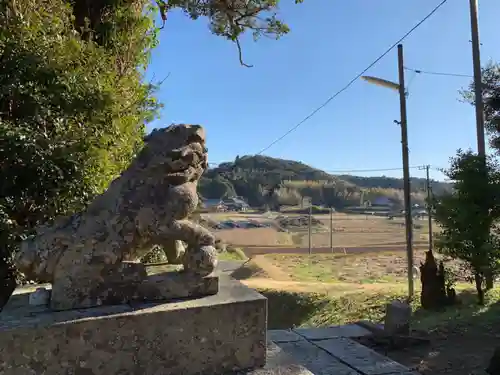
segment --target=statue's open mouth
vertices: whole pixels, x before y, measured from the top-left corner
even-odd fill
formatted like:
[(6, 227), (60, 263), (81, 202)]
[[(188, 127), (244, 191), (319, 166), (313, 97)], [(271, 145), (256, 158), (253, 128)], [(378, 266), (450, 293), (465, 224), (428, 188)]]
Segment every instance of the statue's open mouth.
[(205, 139), (198, 133), (195, 133), (189, 136), (188, 135), (187, 142), (188, 144), (192, 144), (196, 143), (200, 144), (200, 145), (205, 143)]
[(172, 150), (168, 155), (167, 162), (169, 165), (171, 172), (175, 174), (189, 171), (193, 168), (197, 169), (202, 168), (203, 172), (208, 166), (206, 155), (206, 148), (204, 145), (204, 140), (200, 138), (193, 138), (193, 141), (183, 147)]

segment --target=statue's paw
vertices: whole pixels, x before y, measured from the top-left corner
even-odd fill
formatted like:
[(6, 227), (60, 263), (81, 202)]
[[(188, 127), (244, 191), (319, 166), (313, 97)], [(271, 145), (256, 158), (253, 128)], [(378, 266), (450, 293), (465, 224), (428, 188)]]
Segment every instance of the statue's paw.
[(37, 258), (36, 248), (31, 240), (26, 240), (21, 243), (19, 251), (15, 255), (14, 262), (19, 271), (23, 273), (30, 273), (34, 266), (34, 264)]
[(212, 273), (215, 269), (217, 265), (217, 250), (212, 246), (203, 246), (196, 248), (189, 248), (186, 252), (183, 259), (184, 271), (187, 272), (192, 273), (198, 276), (206, 276)]
[(199, 237), (198, 238), (198, 243), (204, 247), (207, 246), (213, 246), (215, 243), (215, 237), (212, 233), (208, 232), (200, 233)]

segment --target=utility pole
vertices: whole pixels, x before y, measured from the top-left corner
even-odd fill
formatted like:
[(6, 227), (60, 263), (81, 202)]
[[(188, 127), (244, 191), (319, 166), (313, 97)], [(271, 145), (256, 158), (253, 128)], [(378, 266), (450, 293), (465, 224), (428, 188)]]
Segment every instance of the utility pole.
[[(474, 87), (476, 120), (477, 142), (478, 156), (483, 157), (486, 164), (486, 149), (485, 140), (484, 117), (484, 108), (482, 88), (482, 75), (480, 57), (480, 46), (478, 20), (478, 0), (469, 0), (470, 6), (471, 30), (472, 55), (473, 59)], [(494, 284), (493, 274), (491, 269), (487, 269), (485, 272), (485, 279), (486, 289), (489, 290), (493, 288)]]
[(425, 169), (426, 171), (426, 181), (427, 203), (428, 220), (429, 242), (429, 251), (433, 252), (433, 239), (432, 218), (431, 197), (431, 191), (430, 180), (429, 171), (430, 167), (429, 165), (425, 165), (425, 166), (419, 168), (420, 170)]
[(333, 254), (333, 209), (334, 208), (330, 207), (330, 245), (331, 251)]
[(414, 295), (413, 268), (414, 268), (413, 255), (413, 248), (412, 244), (413, 238), (413, 226), (411, 200), (411, 192), (409, 166), (409, 152), (408, 143), (407, 120), (406, 95), (404, 71), (404, 66), (403, 45), (399, 43), (398, 49), (399, 90), (401, 119), (400, 123), (401, 129), (402, 155), (403, 168), (404, 190), (405, 222), (407, 259), (408, 275), (408, 300), (411, 301)]
[(313, 254), (312, 253), (312, 204), (310, 204), (309, 209), (308, 228), (308, 243), (309, 255)]
[(403, 168), (404, 192), (405, 219), (406, 245), (407, 254), (408, 280), (408, 300), (411, 301), (414, 295), (413, 270), (414, 265), (413, 258), (412, 234), (413, 230), (411, 198), (411, 192), (409, 166), (409, 152), (408, 143), (407, 120), (406, 95), (404, 71), (403, 44), (398, 44), (398, 62), (399, 82), (397, 83), (376, 77), (367, 76), (360, 77), (371, 83), (395, 90), (399, 91), (400, 103), (400, 107), (401, 121), (396, 121), (401, 127), (402, 158)]
[(484, 118), (484, 107), (482, 91), (482, 75), (480, 57), (479, 26), (478, 28), (478, 0), (469, 0), (470, 4), (471, 31), (471, 35), (473, 63), (474, 82), (475, 104), (476, 119), (477, 141), (478, 156), (485, 156), (486, 152), (485, 141)]

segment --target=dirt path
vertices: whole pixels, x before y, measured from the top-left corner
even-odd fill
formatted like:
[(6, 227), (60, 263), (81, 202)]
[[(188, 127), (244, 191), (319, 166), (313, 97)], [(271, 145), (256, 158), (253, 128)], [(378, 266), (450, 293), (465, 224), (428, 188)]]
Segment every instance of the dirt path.
[[(371, 248), (377, 249), (383, 247), (400, 247), (404, 248), (406, 246), (406, 242), (402, 241), (393, 241), (391, 242), (387, 242), (375, 243), (365, 246)], [(251, 249), (253, 248), (264, 249), (275, 249), (286, 248), (284, 249), (290, 248), (290, 246), (282, 245), (268, 245), (264, 246), (254, 245), (246, 245), (243, 247)], [(420, 240), (414, 240), (413, 243), (414, 246), (424, 246), (428, 244), (428, 241)], [(358, 246), (349, 246), (345, 249), (356, 249)], [(298, 246), (293, 247), (299, 249), (302, 247)], [(335, 249), (342, 248), (337, 246), (333, 248)], [(322, 247), (325, 248), (327, 247)]]
[(271, 279), (275, 281), (289, 281), (291, 280), (290, 276), (278, 267), (274, 265), (274, 264), (263, 255), (257, 255), (252, 258), (252, 263), (263, 270), (269, 277)]
[[(244, 247), (245, 254), (249, 257), (256, 257), (257, 255), (272, 254), (309, 254), (309, 248), (289, 247), (280, 247)], [(333, 254), (351, 254), (383, 252), (402, 252), (406, 250), (406, 246), (365, 246), (363, 247), (335, 247), (333, 250)], [(322, 247), (320, 248), (312, 248), (312, 254), (331, 254), (333, 249), (326, 247)], [(425, 245), (418, 245), (414, 246), (414, 250), (424, 249)]]
[(333, 283), (313, 282), (300, 282), (288, 280), (288, 281), (263, 278), (252, 278), (239, 281), (250, 287), (256, 289), (269, 289), (292, 292), (308, 292), (315, 293), (342, 294), (357, 293), (361, 290), (367, 290), (376, 292), (381, 291), (386, 291), (390, 289), (398, 289), (402, 286), (395, 284), (363, 284), (343, 283), (337, 282)]
[(389, 289), (401, 288), (400, 284), (381, 283), (383, 284), (363, 284), (343, 282), (334, 282), (330, 283), (324, 282), (311, 282), (295, 281), (285, 272), (269, 260), (263, 255), (257, 255), (252, 258), (251, 262), (255, 266), (261, 269), (266, 276), (264, 277), (258, 275), (244, 279), (240, 279), (241, 282), (250, 287), (256, 289), (271, 289), (280, 291), (297, 292), (307, 292), (318, 293), (337, 294), (356, 293), (360, 290), (379, 291), (386, 291)]

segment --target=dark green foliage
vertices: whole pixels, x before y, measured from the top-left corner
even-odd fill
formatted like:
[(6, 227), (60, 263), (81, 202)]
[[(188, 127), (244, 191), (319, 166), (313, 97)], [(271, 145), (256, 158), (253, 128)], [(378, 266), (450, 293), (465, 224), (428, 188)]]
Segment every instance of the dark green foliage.
[[(163, 20), (167, 18), (167, 12), (171, 9), (179, 8), (185, 12), (190, 18), (194, 20), (200, 17), (208, 17), (210, 30), (215, 34), (231, 41), (236, 44), (238, 51), (240, 63), (245, 66), (252, 67), (243, 61), (242, 50), (239, 40), (242, 34), (247, 31), (251, 31), (255, 40), (263, 36), (277, 39), (289, 32), (288, 26), (278, 19), (276, 11), (280, 0), (250, 0), (246, 1), (234, 0), (169, 0), (160, 2), (165, 8), (165, 14)], [(295, 0), (295, 3), (300, 3), (304, 0)]]
[(233, 185), (227, 180), (223, 177), (217, 176), (212, 179), (202, 178), (199, 183), (199, 188), (201, 193), (204, 198), (209, 199), (217, 199), (222, 198), (231, 197), (236, 195)]
[(83, 209), (90, 200), (105, 189), (111, 180), (125, 168), (142, 144), (145, 123), (154, 118), (158, 106), (152, 94), (155, 86), (141, 82), (143, 77), (141, 72), (148, 62), (150, 50), (156, 42), (151, 13), (138, 11), (117, 1), (108, 3), (110, 8), (101, 18), (102, 33), (88, 32), (80, 28), (75, 29), (75, 10), (63, 0), (18, 0), (3, 2), (0, 8), (0, 227), (2, 234), (0, 240), (0, 275), (4, 290), (0, 290), (0, 295), (7, 296), (13, 280), (10, 260), (20, 238), (38, 224), (52, 221), (57, 215), (65, 215)]
[[(0, 13), (1, 23), (9, 27), (1, 29), (0, 46), (2, 61), (0, 73), (0, 177), (2, 181), (0, 197), (8, 216), (20, 226), (29, 226), (51, 219), (56, 215), (80, 209), (94, 196), (102, 191), (117, 174), (126, 167), (141, 144), (144, 133), (144, 123), (153, 117), (157, 106), (150, 94), (153, 87), (142, 83), (137, 68), (145, 66), (150, 48), (154, 43), (154, 35), (147, 35), (152, 22), (149, 15), (136, 14), (126, 8), (116, 8), (116, 12), (109, 12), (105, 18), (116, 23), (113, 32), (105, 41), (106, 48), (84, 40), (74, 31), (71, 10), (63, 1), (51, 0), (36, 2), (17, 1), (17, 13)], [(134, 33), (143, 40), (132, 48), (125, 64), (131, 66), (130, 70), (117, 69), (117, 59), (121, 59), (126, 40)]]
[[(279, 0), (250, 0), (246, 1), (232, 0), (156, 0), (150, 4), (155, 4), (155, 8), (159, 11), (162, 21), (161, 30), (168, 19), (169, 12), (178, 9), (182, 11), (194, 21), (202, 17), (208, 18), (209, 27), (213, 34), (234, 42), (237, 48), (240, 62), (243, 66), (252, 67), (243, 61), (242, 50), (240, 38), (245, 32), (251, 31), (255, 41), (262, 36), (277, 39), (289, 32), (288, 26), (280, 20), (277, 15)], [(104, 0), (98, 1), (74, 0), (73, 4), (76, 30), (82, 30), (83, 39), (93, 39), (100, 44), (104, 44), (105, 40), (113, 35), (116, 23), (111, 19), (104, 17), (111, 9), (131, 9), (136, 12), (140, 11), (148, 2), (141, 0)], [(295, 3), (300, 3), (304, 0), (295, 0)]]
[[(491, 146), (500, 151), (500, 64), (496, 63), (490, 63), (482, 69), (483, 94), (485, 121), (485, 126), (486, 130), (490, 136)], [(462, 95), (465, 101), (473, 105), (475, 104), (474, 85), (472, 81), (467, 90), (462, 91)]]
[[(313, 204), (336, 208), (340, 210), (348, 206), (358, 206), (363, 198), (370, 199), (383, 195), (389, 196), (396, 201), (402, 198), (402, 194), (396, 194), (404, 189), (402, 179), (383, 177), (360, 177), (347, 175), (339, 176), (332, 175), (299, 162), (258, 155), (256, 156), (238, 156), (234, 162), (223, 163), (205, 173), (200, 184), (200, 192), (203, 197), (216, 199), (233, 194), (245, 197), (250, 205), (255, 207), (285, 205), (300, 205), (303, 197), (310, 197)], [(423, 203), (425, 179), (412, 179), (415, 203)], [(447, 191), (451, 191), (451, 184), (433, 182), (433, 189), (437, 195)]]
[(268, 184), (278, 184), (283, 180), (289, 179), (296, 180), (308, 180), (312, 181), (327, 180), (333, 180), (335, 177), (323, 171), (311, 167), (300, 162), (275, 158), (259, 155), (254, 156), (245, 156), (239, 157), (233, 162), (220, 164), (218, 167), (210, 171), (211, 173), (228, 174), (235, 173), (239, 175), (243, 173), (252, 175), (254, 173), (258, 176), (265, 178)]
[(451, 179), (455, 181), (454, 192), (435, 199), (432, 203), (434, 217), (443, 230), (436, 238), (436, 246), (438, 251), (455, 259), (463, 260), (468, 266), (474, 278), (479, 297), (479, 302), (483, 304), (483, 296), (482, 285), (486, 270), (497, 271), (500, 258), (498, 230), (496, 226), (500, 211), (500, 170), (494, 159), (481, 157), (469, 151), (466, 152), (459, 150), (456, 157), (452, 158), (450, 168), (444, 172)]
[[(362, 188), (370, 188), (393, 189), (404, 190), (404, 184), (403, 179), (384, 176), (374, 177), (367, 177), (347, 175), (340, 175), (337, 177)], [(434, 194), (439, 195), (451, 192), (452, 188), (451, 184), (445, 182), (431, 181), (432, 190)], [(414, 192), (420, 192), (426, 189), (426, 178), (411, 178), (411, 190)]]
[(13, 221), (9, 219), (3, 207), (0, 204), (0, 282), (0, 311), (5, 303), (6, 303), (8, 298), (16, 286), (15, 271), (10, 260), (14, 250), (14, 245), (18, 239), (18, 229)]

